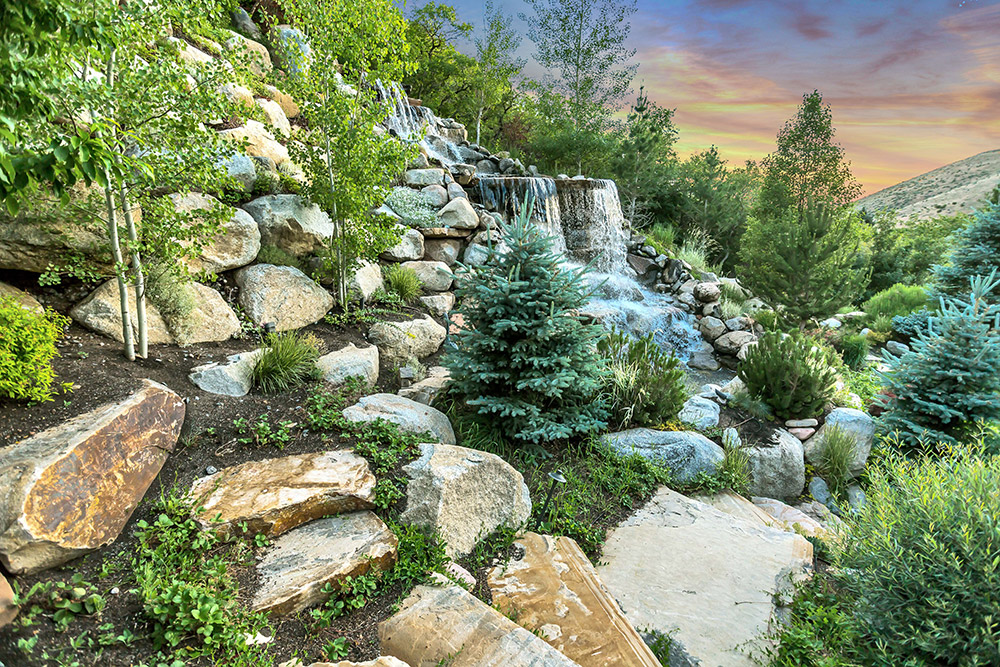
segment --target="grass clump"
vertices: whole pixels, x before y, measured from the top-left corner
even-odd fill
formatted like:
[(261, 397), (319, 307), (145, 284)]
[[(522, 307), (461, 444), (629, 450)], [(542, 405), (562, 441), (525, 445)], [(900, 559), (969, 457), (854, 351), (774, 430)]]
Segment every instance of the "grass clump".
[(676, 252), (676, 259), (686, 263), (691, 266), (695, 273), (695, 276), (712, 271), (709, 259), (711, 252), (716, 245), (714, 240), (706, 233), (699, 229), (691, 229), (686, 234), (684, 241)]
[(394, 264), (384, 269), (384, 277), (390, 293), (396, 295), (405, 304), (411, 303), (422, 294), (423, 284), (415, 271), (412, 268)]
[(865, 365), (871, 347), (871, 343), (867, 336), (859, 334), (846, 334), (833, 342), (835, 346), (839, 351), (844, 363), (851, 369), (856, 371), (862, 369)]
[(756, 345), (751, 348), (745, 360), (740, 364), (738, 373), (751, 396), (763, 400), (772, 410), (775, 416), (783, 420), (818, 416), (835, 393), (837, 357), (831, 349), (797, 332), (791, 334), (765, 333)]
[(851, 467), (854, 460), (857, 447), (856, 441), (850, 434), (839, 427), (832, 427), (828, 425), (823, 431), (822, 440), (819, 446), (818, 459), (816, 466), (817, 471), (828, 484), (834, 495), (839, 498), (843, 498), (852, 475)]
[(0, 395), (17, 400), (42, 401), (51, 400), (55, 374), (51, 366), (52, 359), (57, 355), (56, 343), (70, 320), (50, 310), (39, 313), (27, 309), (13, 297), (0, 297)]
[(294, 255), (274, 245), (267, 244), (261, 246), (257, 256), (257, 262), (263, 264), (269, 264), (279, 266), (289, 266), (304, 272), (304, 266), (300, 259)]
[(654, 425), (676, 417), (687, 397), (684, 385), (684, 374), (675, 355), (662, 351), (651, 333), (643, 337), (632, 337), (625, 333), (616, 331), (608, 335), (599, 342), (598, 347), (608, 363), (608, 373), (605, 378), (604, 391), (612, 413), (611, 420), (619, 428)]
[(674, 249), (676, 238), (676, 229), (671, 225), (667, 223), (656, 223), (643, 230), (647, 238), (646, 243), (652, 246), (658, 254), (670, 254)]
[(252, 384), (265, 393), (279, 393), (299, 385), (317, 374), (315, 363), (319, 354), (314, 337), (292, 331), (269, 335), (265, 349), (258, 358), (251, 373)]

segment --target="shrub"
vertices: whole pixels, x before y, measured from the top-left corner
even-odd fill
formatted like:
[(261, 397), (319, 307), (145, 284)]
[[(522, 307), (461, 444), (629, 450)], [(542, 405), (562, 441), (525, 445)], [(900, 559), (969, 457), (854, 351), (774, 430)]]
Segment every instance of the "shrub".
[(919, 332), (927, 329), (928, 323), (932, 314), (931, 310), (925, 308), (903, 316), (892, 317), (891, 330), (898, 335), (910, 338), (916, 337)]
[(530, 222), (531, 210), (526, 200), (512, 224), (502, 226), (504, 242), (509, 249), (501, 254), (492, 253), (486, 265), (459, 271), (456, 293), (465, 325), (455, 335), (456, 350), (446, 355), (445, 362), (452, 374), (451, 390), (480, 415), (495, 419), (505, 435), (524, 443), (560, 440), (604, 427), (607, 408), (598, 398), (603, 365), (594, 344), (602, 332), (600, 325), (586, 324), (576, 314), (589, 297), (583, 289), (582, 272), (564, 266), (562, 257), (552, 250), (552, 241)]
[(854, 458), (857, 445), (855, 439), (841, 428), (829, 426), (823, 430), (822, 440), (819, 445), (818, 460), (816, 465), (817, 471), (829, 485), (834, 494), (838, 497), (843, 498), (849, 481), (851, 477), (851, 465)]
[(655, 341), (652, 333), (640, 338), (634, 338), (624, 333), (615, 331), (600, 341), (598, 348), (608, 361), (609, 371), (605, 381), (604, 389), (611, 412), (611, 422), (624, 429), (630, 425), (643, 426), (655, 425), (676, 417), (688, 395), (684, 387), (684, 374), (675, 355), (662, 350)]
[(289, 266), (303, 271), (305, 267), (300, 259), (294, 255), (276, 246), (267, 244), (261, 246), (257, 256), (257, 263), (270, 264), (278, 266)]
[(320, 356), (314, 340), (297, 332), (285, 332), (269, 336), (267, 346), (258, 358), (251, 374), (253, 385), (265, 393), (275, 393), (285, 391), (300, 384), (316, 374), (315, 360)]
[[(975, 212), (972, 221), (956, 235), (955, 245), (947, 263), (941, 266), (935, 266), (933, 270), (935, 295), (962, 296), (966, 293), (971, 277), (987, 275), (994, 271), (1000, 272), (1000, 204), (992, 200), (985, 203), (982, 209)], [(1000, 296), (1000, 283), (994, 285), (992, 295), (994, 300)]]
[(410, 303), (422, 293), (422, 283), (416, 273), (412, 268), (395, 264), (386, 268), (384, 272), (385, 278), (390, 291), (395, 294), (405, 303)]
[(422, 192), (408, 188), (396, 187), (389, 194), (385, 203), (408, 224), (415, 227), (433, 227), (437, 225), (436, 211), (429, 196)]
[(943, 461), (924, 458), (917, 461), (890, 456), (884, 466), (870, 468), (866, 505), (853, 516), (840, 561), (845, 571), (845, 584), (856, 599), (855, 615), (868, 639), (858, 644), (891, 656), (891, 664), (995, 665), (1000, 645), (1000, 627), (997, 623), (996, 582), (1000, 576), (1000, 529), (995, 518), (1000, 515), (1000, 458), (985, 456), (977, 446), (956, 448)]
[(716, 244), (707, 233), (702, 230), (696, 228), (690, 230), (686, 233), (684, 241), (676, 253), (676, 259), (687, 263), (694, 269), (695, 275), (710, 271), (709, 257)]
[(19, 400), (42, 401), (51, 400), (51, 389), (55, 376), (50, 362), (58, 353), (55, 344), (70, 320), (50, 310), (39, 313), (28, 310), (12, 297), (0, 297), (0, 395)]
[(860, 307), (866, 313), (865, 322), (882, 332), (888, 328), (876, 327), (871, 324), (877, 318), (881, 319), (886, 318), (890, 321), (897, 316), (905, 316), (926, 306), (929, 298), (927, 292), (922, 286), (897, 284), (874, 295)]
[(762, 400), (770, 406), (776, 416), (781, 419), (804, 418), (818, 416), (822, 411), (826, 403), (832, 399), (835, 388), (837, 359), (830, 349), (797, 332), (791, 334), (765, 333), (740, 365), (738, 373), (751, 395)]
[(844, 334), (835, 344), (841, 353), (841, 357), (846, 365), (853, 370), (858, 370), (864, 367), (871, 346), (868, 337), (858, 334)]
[(927, 329), (918, 332), (917, 337), (911, 340), (911, 351), (897, 358), (884, 353), (890, 369), (883, 374), (887, 397), (882, 401), (886, 411), (883, 417), (884, 427), (896, 434), (907, 447), (920, 449), (940, 443), (954, 444), (970, 435), (977, 423), (986, 423), (1000, 418), (1000, 306), (988, 297), (1000, 284), (1000, 276), (995, 272), (990, 276), (970, 279), (971, 294), (965, 298), (943, 298), (940, 313), (931, 317)]
[(647, 237), (647, 242), (655, 248), (658, 253), (664, 254), (668, 254), (673, 251), (675, 242), (676, 230), (672, 225), (664, 223), (657, 223), (643, 230)]
[(753, 318), (765, 331), (775, 332), (783, 330), (780, 315), (776, 312), (772, 310), (762, 310), (754, 313)]

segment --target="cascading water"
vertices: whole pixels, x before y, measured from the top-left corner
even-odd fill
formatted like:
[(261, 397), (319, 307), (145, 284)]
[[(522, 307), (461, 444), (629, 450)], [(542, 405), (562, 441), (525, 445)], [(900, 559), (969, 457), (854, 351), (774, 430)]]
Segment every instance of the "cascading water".
[(501, 213), (506, 220), (516, 215), (525, 201), (533, 202), (532, 219), (536, 225), (542, 228), (549, 237), (553, 238), (558, 252), (565, 253), (567, 249), (561, 219), (560, 206), (556, 181), (548, 177), (527, 177), (481, 176), (476, 180), (474, 188), (478, 201), (489, 210)]
[(626, 247), (627, 237), (624, 231), (624, 221), (616, 184), (610, 179), (560, 179), (556, 182), (562, 226), (568, 253), (576, 260), (589, 264), (598, 272), (619, 275), (626, 275)]

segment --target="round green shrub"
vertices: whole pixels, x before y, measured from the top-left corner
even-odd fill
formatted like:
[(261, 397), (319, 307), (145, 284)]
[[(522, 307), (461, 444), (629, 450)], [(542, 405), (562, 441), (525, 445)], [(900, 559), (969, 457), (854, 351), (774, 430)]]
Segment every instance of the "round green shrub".
[(889, 288), (875, 294), (860, 307), (866, 314), (865, 320), (868, 325), (879, 330), (889, 330), (888, 326), (875, 326), (876, 319), (882, 322), (891, 322), (894, 317), (908, 315), (927, 306), (930, 299), (924, 287), (917, 285), (896, 284)]
[(598, 348), (607, 360), (609, 369), (604, 382), (604, 393), (608, 401), (612, 416), (611, 422), (619, 428), (626, 428), (630, 426), (655, 426), (676, 417), (687, 397), (684, 382), (684, 374), (675, 355), (664, 351), (655, 341), (652, 333), (642, 337), (633, 337), (617, 331), (611, 333), (599, 342)]
[(828, 347), (797, 332), (789, 334), (770, 332), (764, 334), (755, 346), (751, 347), (745, 360), (740, 364), (738, 373), (751, 396), (762, 400), (770, 406), (775, 416), (783, 420), (818, 416), (833, 397), (835, 391), (837, 358), (835, 353)]
[(251, 374), (253, 385), (265, 393), (276, 393), (284, 391), (300, 384), (317, 373), (315, 363), (319, 353), (315, 337), (308, 334), (302, 334), (292, 331), (270, 335), (267, 346), (258, 358)]
[(384, 271), (384, 275), (385, 281), (390, 291), (395, 294), (405, 303), (411, 303), (422, 294), (423, 285), (417, 274), (412, 268), (394, 264), (388, 267)]
[(29, 310), (12, 297), (0, 297), (0, 395), (19, 400), (46, 401), (51, 399), (51, 387), (55, 377), (50, 361), (58, 354), (55, 344), (64, 329), (69, 323), (68, 319), (48, 309), (41, 313)]

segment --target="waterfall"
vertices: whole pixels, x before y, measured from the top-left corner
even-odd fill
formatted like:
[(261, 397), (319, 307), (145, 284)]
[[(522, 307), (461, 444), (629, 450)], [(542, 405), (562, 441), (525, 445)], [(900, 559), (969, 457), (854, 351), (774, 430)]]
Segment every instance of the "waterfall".
[(463, 162), (461, 154), (457, 145), (443, 136), (440, 122), (431, 109), (423, 106), (411, 105), (408, 98), (400, 85), (396, 83), (386, 85), (379, 81), (375, 81), (374, 85), (380, 101), (390, 103), (390, 114), (384, 122), (386, 128), (402, 139), (416, 142), (423, 147), (429, 156), (437, 159), (445, 166)]
[(479, 202), (489, 210), (496, 211), (508, 219), (516, 215), (524, 201), (534, 201), (532, 221), (554, 240), (555, 249), (561, 253), (566, 252), (556, 181), (547, 177), (523, 177), (481, 176), (476, 180), (475, 191)]
[(624, 220), (616, 184), (609, 179), (561, 179), (556, 182), (562, 226), (567, 250), (572, 257), (583, 263), (591, 263), (596, 271), (623, 276), (626, 272), (626, 235), (624, 231)]

